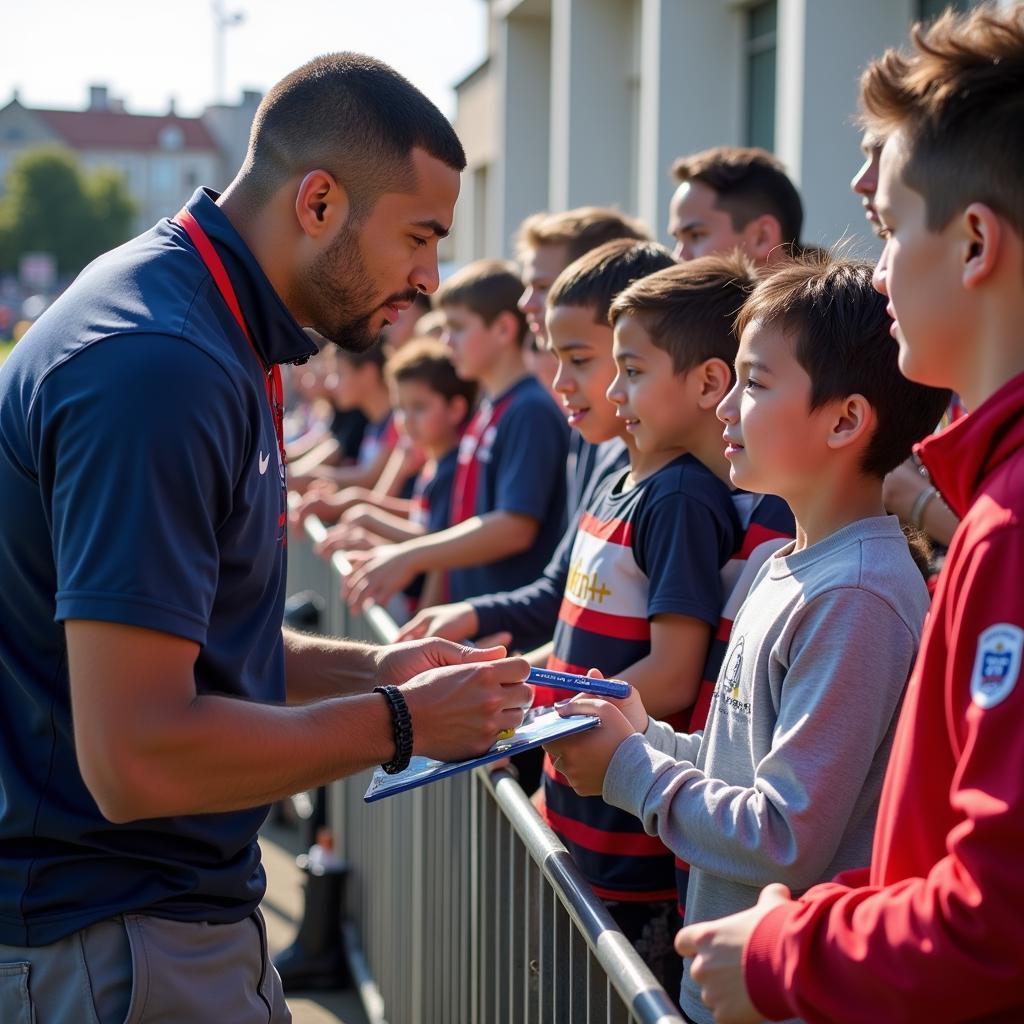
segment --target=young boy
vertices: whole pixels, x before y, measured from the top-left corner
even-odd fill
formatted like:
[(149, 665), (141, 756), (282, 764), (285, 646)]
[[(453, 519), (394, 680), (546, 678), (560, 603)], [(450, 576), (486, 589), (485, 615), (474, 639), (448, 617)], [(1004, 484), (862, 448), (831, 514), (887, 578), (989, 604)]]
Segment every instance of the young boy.
[[(411, 499), (375, 497), (352, 507), (343, 515), (341, 524), (328, 530), (325, 540), (317, 547), (320, 553), (328, 555), (337, 550), (367, 548), (377, 544), (403, 541), (446, 528), (449, 522), (451, 489), (454, 477), (459, 439), (473, 406), (477, 386), (456, 375), (447, 346), (431, 338), (408, 341), (399, 352), (389, 358), (386, 370), (397, 420), (407, 437), (425, 452), (427, 462), (415, 478)], [(434, 597), (443, 597), (443, 591), (434, 591)]]
[(315, 452), (296, 461), (289, 469), (289, 485), (291, 489), (304, 490), (316, 481), (332, 490), (349, 486), (372, 487), (384, 466), (397, 440), (397, 432), (393, 422), (390, 396), (384, 374), (387, 352), (378, 344), (359, 354), (340, 349), (335, 352), (334, 384), (329, 397), (340, 411), (356, 410), (365, 415), (367, 423), (362, 435), (355, 465), (332, 466), (318, 457), (314, 460)]
[[(648, 722), (637, 698), (620, 709), (600, 704), (605, 727), (596, 742), (557, 746), (564, 772), (582, 792), (602, 792), (608, 803), (631, 812), (691, 865), (686, 901), (687, 921), (702, 920), (753, 905), (760, 885), (783, 879), (797, 890), (867, 861), (881, 782), (899, 707), (928, 605), (927, 589), (895, 517), (885, 515), (881, 500), (882, 478), (936, 422), (949, 393), (909, 383), (898, 372), (883, 300), (873, 291), (869, 264), (801, 261), (777, 270), (759, 285), (738, 315), (737, 381), (719, 408), (733, 483), (748, 490), (773, 492), (788, 500), (797, 521), (797, 539), (766, 561), (738, 615), (703, 733), (678, 734), (666, 723)], [(685, 975), (681, 1007), (696, 1022), (711, 1022), (697, 985)]]
[[(550, 346), (545, 324), (548, 293), (557, 277), (572, 263), (584, 255), (614, 240), (648, 241), (651, 234), (640, 223), (611, 208), (586, 206), (559, 212), (540, 212), (527, 217), (520, 226), (516, 240), (516, 257), (521, 269), (523, 291), (519, 301), (530, 331), (529, 343), (537, 353), (530, 358), (534, 372), (546, 387), (552, 387), (558, 361)], [(606, 463), (610, 452), (586, 441), (580, 432), (573, 431), (570, 436), (569, 456), (566, 462), (568, 515), (571, 523), (576, 518), (585, 492), (598, 462)]]
[[(619, 474), (628, 464), (624, 425), (605, 395), (617, 372), (611, 350), (612, 333), (606, 317), (613, 298), (635, 280), (675, 265), (668, 250), (654, 242), (621, 239), (605, 243), (573, 261), (545, 291), (549, 323), (544, 333), (558, 362), (554, 385), (570, 426), (584, 442), (600, 452), (586, 496), (609, 474)], [(570, 557), (579, 518), (578, 512), (541, 577), (515, 590), (478, 596), (458, 603), (423, 609), (400, 633), (404, 640), (430, 634), (456, 639), (507, 632), (514, 635), (552, 636), (569, 571)]]
[[(631, 679), (662, 716), (680, 712), (694, 703), (710, 639), (722, 606), (720, 572), (738, 546), (742, 529), (730, 495), (715, 408), (729, 387), (735, 347), (731, 326), (733, 313), (754, 283), (752, 267), (736, 259), (713, 257), (682, 267), (671, 267), (636, 281), (615, 298), (603, 337), (578, 307), (554, 306), (548, 325), (564, 350), (565, 331), (612, 350), (616, 373), (606, 392), (626, 438), (631, 466), (599, 487), (581, 516), (555, 632), (550, 668), (580, 673), (590, 666)], [(597, 894), (606, 900), (612, 915), (664, 985), (677, 989), (680, 965), (667, 940), (678, 920), (673, 857), (657, 838), (647, 837), (638, 821), (595, 798), (578, 798), (549, 759), (544, 768), (542, 814), (567, 846)], [(588, 394), (577, 394), (574, 417), (580, 426), (601, 412)], [(540, 691), (536, 701), (549, 704), (553, 696)]]
[(815, 888), (795, 902), (778, 885), (766, 891), (755, 909), (683, 930), (679, 951), (696, 956), (693, 972), (720, 1021), (733, 1024), (797, 1014), (812, 1020), (910, 1022), (967, 1019), (1008, 1024), (1024, 1019), (1024, 970), (1020, 953), (1024, 892), (1019, 864), (1024, 804), (1024, 686), (1020, 685), (1024, 624), (1019, 582), (1024, 564), (1024, 346), (1024, 199), (1019, 180), (1024, 153), (1020, 123), (1024, 65), (1024, 7), (996, 11), (988, 6), (963, 17), (948, 15), (914, 33), (915, 50), (907, 56), (889, 52), (864, 73), (861, 96), (868, 126), (885, 137), (875, 202), (886, 243), (875, 282), (890, 301), (901, 369), (911, 379), (956, 390), (971, 413), (919, 446), (920, 457), (952, 509), (963, 517), (944, 564), (903, 709), (884, 786), (870, 868)]
[(356, 570), (346, 583), (349, 600), (357, 609), (369, 600), (384, 602), (421, 572), (447, 568), (451, 596), (457, 599), (517, 586), (538, 577), (561, 536), (565, 520), (565, 463), (568, 435), (565, 420), (538, 382), (526, 371), (521, 353), (526, 323), (517, 305), (522, 285), (513, 267), (499, 261), (479, 261), (456, 273), (439, 291), (438, 301), (446, 316), (446, 337), (458, 375), (478, 383), (485, 397), (462, 439), (452, 493), (450, 528), (368, 553), (351, 553)]

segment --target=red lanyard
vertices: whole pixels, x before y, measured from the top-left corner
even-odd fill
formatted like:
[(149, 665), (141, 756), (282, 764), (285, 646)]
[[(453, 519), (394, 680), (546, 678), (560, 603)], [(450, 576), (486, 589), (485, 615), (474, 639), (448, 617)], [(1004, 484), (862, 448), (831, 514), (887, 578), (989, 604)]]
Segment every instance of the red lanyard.
[(243, 315), (227, 271), (206, 233), (189, 210), (183, 208), (174, 219), (186, 231), (213, 279), (226, 304), (243, 332), (264, 372), (267, 397), (272, 412), (277, 439), (281, 468), (286, 464), (283, 423), (283, 386), (280, 365), (266, 366), (257, 350)]

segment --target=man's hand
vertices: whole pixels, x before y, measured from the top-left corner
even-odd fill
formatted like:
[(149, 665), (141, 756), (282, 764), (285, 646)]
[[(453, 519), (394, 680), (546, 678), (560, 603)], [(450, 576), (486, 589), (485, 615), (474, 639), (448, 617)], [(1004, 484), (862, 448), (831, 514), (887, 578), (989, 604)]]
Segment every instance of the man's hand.
[(399, 544), (377, 547), (371, 552), (354, 551), (345, 553), (353, 568), (353, 572), (343, 582), (342, 592), (352, 611), (360, 612), (371, 602), (382, 606), (413, 580), (421, 570), (415, 558), (415, 551)]
[(460, 641), (475, 635), (479, 627), (477, 614), (470, 602), (458, 602), (421, 609), (408, 623), (402, 627), (398, 635), (398, 640), (408, 640), (428, 636), (442, 637), (454, 641)]
[(412, 717), (414, 753), (442, 760), (458, 760), (482, 754), (493, 746), (500, 732), (518, 727), (532, 699), (532, 690), (524, 683), (530, 667), (522, 658), (500, 658), (501, 649), (475, 652), (485, 656), (498, 654), (499, 658), (458, 665), (447, 665), (420, 673), (401, 687)]
[(754, 1006), (748, 994), (742, 971), (743, 952), (751, 934), (768, 912), (792, 899), (788, 888), (779, 884), (770, 884), (763, 889), (757, 904), (748, 910), (718, 920), (686, 926), (677, 933), (674, 947), (680, 956), (694, 958), (690, 968), (692, 978), (701, 988), (702, 1001), (713, 1011), (716, 1024), (757, 1024), (764, 1018)]
[(493, 662), (506, 657), (506, 649), (501, 646), (474, 648), (437, 638), (426, 639), (395, 643), (378, 648), (375, 654), (376, 669), (374, 685), (402, 685), (424, 671), (450, 665), (464, 665)]
[(545, 746), (552, 759), (555, 768), (565, 776), (578, 794), (582, 796), (601, 795), (608, 766), (615, 752), (623, 741), (636, 731), (620, 710), (609, 701), (581, 696), (555, 706), (560, 716), (566, 717), (576, 714), (592, 714), (602, 719), (598, 727), (567, 737)]

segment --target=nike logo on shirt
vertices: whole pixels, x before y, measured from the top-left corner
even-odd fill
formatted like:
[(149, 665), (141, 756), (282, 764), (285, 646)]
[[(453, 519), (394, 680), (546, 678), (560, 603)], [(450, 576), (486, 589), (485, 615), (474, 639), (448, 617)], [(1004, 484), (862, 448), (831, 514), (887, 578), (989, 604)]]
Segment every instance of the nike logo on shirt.
[(260, 475), (265, 475), (269, 464), (269, 453), (265, 455), (261, 450), (259, 457), (259, 471)]

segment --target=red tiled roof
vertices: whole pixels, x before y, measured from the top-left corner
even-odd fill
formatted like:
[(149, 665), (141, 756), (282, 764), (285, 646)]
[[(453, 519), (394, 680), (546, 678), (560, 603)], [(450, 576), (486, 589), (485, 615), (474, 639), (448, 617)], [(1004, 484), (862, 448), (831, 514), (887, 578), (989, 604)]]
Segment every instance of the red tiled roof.
[(218, 147), (204, 123), (199, 118), (187, 118), (174, 115), (142, 115), (106, 110), (64, 111), (32, 108), (32, 112), (39, 117), (70, 147), (80, 149), (102, 148), (142, 150), (159, 150), (168, 148), (160, 144), (161, 131), (168, 126), (176, 126), (182, 132), (182, 143), (176, 150), (200, 150), (217, 151)]

